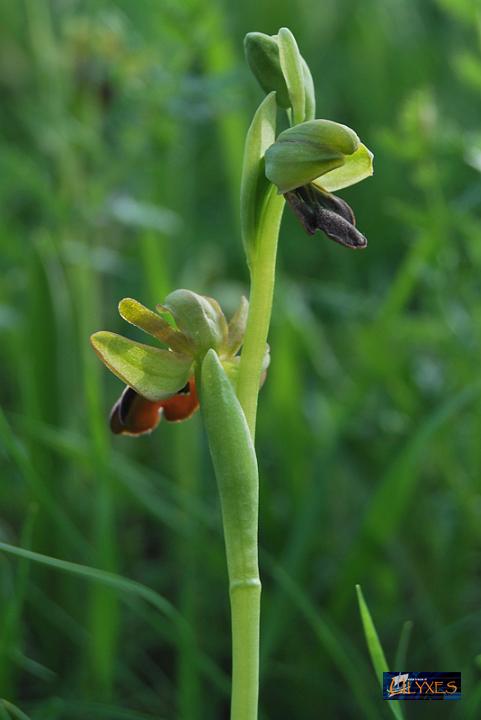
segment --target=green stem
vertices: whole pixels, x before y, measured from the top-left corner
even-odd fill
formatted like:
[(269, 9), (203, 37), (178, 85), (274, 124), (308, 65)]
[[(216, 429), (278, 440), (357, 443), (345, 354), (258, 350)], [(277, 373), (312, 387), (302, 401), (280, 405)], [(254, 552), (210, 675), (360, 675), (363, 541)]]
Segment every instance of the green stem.
[(251, 579), (250, 583), (236, 584), (230, 583), (230, 593), (232, 632), (232, 685), (231, 708), (231, 720), (257, 720), (259, 673), (259, 648), (261, 584), (259, 577)]
[(277, 247), (280, 225), (285, 201), (282, 195), (278, 195), (273, 185), (268, 192), (260, 217), (257, 234), (255, 258), (251, 262), (251, 285), (249, 314), (242, 352), (237, 387), (237, 394), (245, 415), (252, 439), (255, 435), (258, 393), (271, 316), (275, 279)]

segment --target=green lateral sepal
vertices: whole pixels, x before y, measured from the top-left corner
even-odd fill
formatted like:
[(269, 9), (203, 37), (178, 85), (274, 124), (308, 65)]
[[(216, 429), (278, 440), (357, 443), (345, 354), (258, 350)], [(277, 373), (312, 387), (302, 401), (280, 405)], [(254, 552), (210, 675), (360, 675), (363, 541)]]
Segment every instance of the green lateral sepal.
[(111, 332), (105, 331), (99, 331), (91, 336), (91, 343), (96, 353), (108, 368), (120, 379), (143, 397), (154, 402), (166, 399), (177, 392), (185, 386), (192, 372), (192, 357), (171, 351), (152, 347), (136, 342)]

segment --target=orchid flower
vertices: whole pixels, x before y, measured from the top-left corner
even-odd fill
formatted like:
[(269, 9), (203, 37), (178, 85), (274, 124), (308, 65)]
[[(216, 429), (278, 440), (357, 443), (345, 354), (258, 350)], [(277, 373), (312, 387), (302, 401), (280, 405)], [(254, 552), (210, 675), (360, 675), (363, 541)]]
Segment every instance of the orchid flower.
[[(196, 372), (206, 353), (211, 348), (215, 350), (226, 373), (234, 384), (240, 358), (237, 354), (243, 342), (248, 310), (247, 300), (242, 298), (239, 306), (229, 323), (216, 300), (185, 290), (177, 290), (168, 296), (163, 305), (157, 305), (157, 312), (153, 312), (134, 299), (126, 298), (119, 303), (119, 312), (122, 318), (144, 331), (163, 344), (162, 348), (142, 344), (108, 331), (97, 332), (91, 338), (92, 347), (103, 362), (126, 386), (110, 413), (110, 427), (115, 434), (138, 435), (150, 432), (156, 428), (162, 418), (171, 422), (185, 421), (200, 407), (196, 384)], [(267, 352), (265, 363), (267, 368), (268, 358)]]

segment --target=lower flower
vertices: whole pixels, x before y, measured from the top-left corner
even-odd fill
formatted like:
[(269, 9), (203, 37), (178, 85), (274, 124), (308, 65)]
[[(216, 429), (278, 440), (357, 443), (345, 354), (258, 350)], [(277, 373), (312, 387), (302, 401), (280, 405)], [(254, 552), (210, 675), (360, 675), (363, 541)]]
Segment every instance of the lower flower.
[[(92, 335), (91, 342), (96, 353), (104, 363), (126, 386), (110, 413), (110, 428), (114, 434), (138, 436), (153, 431), (162, 418), (172, 423), (188, 419), (200, 406), (194, 378), (208, 350), (215, 350), (231, 382), (236, 383), (240, 357), (238, 354), (243, 342), (248, 312), (248, 302), (243, 297), (234, 315), (227, 321), (218, 303), (213, 299), (181, 288), (169, 294), (162, 305), (157, 306), (157, 312), (153, 312), (134, 299), (124, 298), (119, 304), (120, 315), (127, 321), (150, 335), (167, 347), (154, 347), (137, 342), (108, 331), (100, 331)], [(269, 353), (266, 347), (264, 370), (268, 367)]]

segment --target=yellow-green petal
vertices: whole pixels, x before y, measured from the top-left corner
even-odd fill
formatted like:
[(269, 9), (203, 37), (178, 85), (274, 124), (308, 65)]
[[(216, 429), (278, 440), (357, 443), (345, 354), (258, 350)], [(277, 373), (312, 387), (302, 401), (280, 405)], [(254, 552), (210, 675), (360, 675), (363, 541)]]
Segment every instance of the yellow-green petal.
[(165, 343), (174, 350), (183, 353), (190, 351), (190, 346), (186, 337), (179, 331), (174, 328), (162, 317), (144, 306), (136, 300), (131, 298), (123, 298), (118, 305), (119, 313), (123, 319), (159, 340)]
[(345, 161), (343, 165), (315, 179), (314, 184), (329, 192), (333, 192), (350, 186), (359, 182), (373, 174), (373, 154), (365, 145), (360, 144), (356, 151), (351, 155), (345, 156)]

